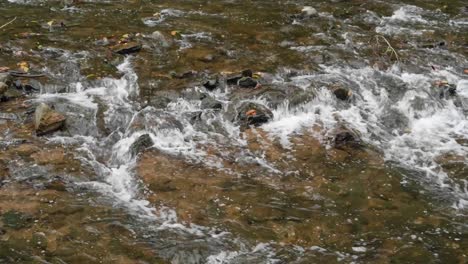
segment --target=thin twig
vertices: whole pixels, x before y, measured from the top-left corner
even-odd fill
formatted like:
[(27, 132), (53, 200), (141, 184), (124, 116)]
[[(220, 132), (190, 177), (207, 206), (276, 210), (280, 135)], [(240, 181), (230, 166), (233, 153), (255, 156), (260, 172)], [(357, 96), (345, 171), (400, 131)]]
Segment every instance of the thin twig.
[(5, 24), (1, 26), (0, 25), (0, 29), (1, 29), (14, 22), (17, 18), (18, 17), (13, 17), (15, 18)]
[(387, 49), (391, 52), (391, 54), (395, 55), (396, 60), (399, 62), (400, 62), (400, 59), (397, 52), (396, 51), (385, 37), (381, 35), (377, 35), (376, 37), (377, 43), (379, 40), (379, 38), (383, 39), (387, 45)]

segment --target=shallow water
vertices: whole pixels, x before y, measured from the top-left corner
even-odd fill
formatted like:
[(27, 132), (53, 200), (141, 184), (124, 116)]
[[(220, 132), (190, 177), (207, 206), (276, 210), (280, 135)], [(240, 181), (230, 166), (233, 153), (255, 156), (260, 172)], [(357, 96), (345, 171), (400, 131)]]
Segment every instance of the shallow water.
[[(428, 3), (424, 1), (156, 1), (0, 1), (1, 24), (16, 17), (15, 21), (0, 31), (0, 65), (16, 69), (20, 61), (28, 61), (31, 71), (46, 72), (39, 90), (18, 101), (0, 103), (1, 113), (13, 113), (22, 118), (0, 124), (3, 151), (0, 165), (5, 171), (2, 180), (0, 263), (314, 263), (319, 261), (353, 263), (463, 263), (467, 261), (468, 151), (468, 77), (463, 70), (468, 68), (467, 51), (468, 10), (463, 1)], [(40, 138), (33, 136), (27, 105), (33, 106), (43, 101), (67, 117), (66, 129)], [(201, 84), (216, 75), (220, 78), (249, 68), (258, 73), (262, 87), (250, 90), (224, 84), (210, 92)], [(236, 119), (240, 106), (248, 101), (270, 108), (274, 117), (266, 124), (245, 129)], [(360, 146), (336, 147), (333, 143), (334, 132), (343, 125), (360, 137)], [(142, 51), (128, 56), (114, 54), (109, 43), (128, 38), (142, 44)], [(338, 86), (348, 88), (350, 99), (341, 102), (331, 91)], [(151, 148), (135, 150), (133, 144), (146, 135), (152, 140)], [(309, 18), (300, 17), (301, 9), (307, 5), (317, 8), (317, 15)], [(205, 108), (202, 98), (215, 99), (222, 109)], [(457, 88), (454, 95), (441, 85), (442, 81)]]

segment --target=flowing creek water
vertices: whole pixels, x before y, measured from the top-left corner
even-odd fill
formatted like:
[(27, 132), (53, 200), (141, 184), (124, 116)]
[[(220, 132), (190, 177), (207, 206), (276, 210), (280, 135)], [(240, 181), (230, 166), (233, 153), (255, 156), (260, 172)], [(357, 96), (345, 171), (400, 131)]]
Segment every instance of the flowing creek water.
[[(29, 73), (46, 74), (35, 78), (16, 77), (17, 97), (0, 102), (0, 215), (0, 263), (319, 263), (466, 263), (468, 259), (468, 71), (468, 7), (464, 1), (326, 1), (194, 0), (76, 1), (0, 0), (0, 24), (13, 21), (0, 30), (0, 65), (15, 70), (27, 64)], [(65, 128), (39, 137), (34, 131), (34, 109), (43, 102), (66, 117)], [(241, 88), (228, 82), (229, 77), (251, 68), (257, 88)], [(117, 41), (141, 43), (141, 50), (124, 56), (114, 52)], [(266, 114), (269, 120), (256, 126), (245, 124), (250, 109)], [(316, 11), (304, 16), (303, 6), (312, 6)], [(206, 82), (218, 86), (212, 90)]]

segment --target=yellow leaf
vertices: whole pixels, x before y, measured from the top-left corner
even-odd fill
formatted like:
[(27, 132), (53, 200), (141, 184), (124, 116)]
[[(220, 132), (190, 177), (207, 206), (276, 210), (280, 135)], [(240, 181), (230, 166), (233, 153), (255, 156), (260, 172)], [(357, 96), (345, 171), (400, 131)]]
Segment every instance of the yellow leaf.
[(17, 64), (22, 71), (25, 72), (29, 72), (29, 64), (27, 62), (23, 61), (24, 62), (21, 62)]
[(52, 27), (52, 26), (54, 23), (54, 21), (52, 20), (48, 22), (47, 21), (47, 25), (50, 27)]

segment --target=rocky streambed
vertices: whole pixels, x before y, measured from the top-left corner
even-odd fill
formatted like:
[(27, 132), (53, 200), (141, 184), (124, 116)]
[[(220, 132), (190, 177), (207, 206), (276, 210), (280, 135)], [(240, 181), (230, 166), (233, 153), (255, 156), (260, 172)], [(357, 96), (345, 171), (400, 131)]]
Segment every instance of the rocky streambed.
[(468, 8), (463, 1), (331, 1), (80, 1), (0, 0), (0, 263), (316, 263), (466, 263), (467, 241), (468, 67), (467, 52)]

